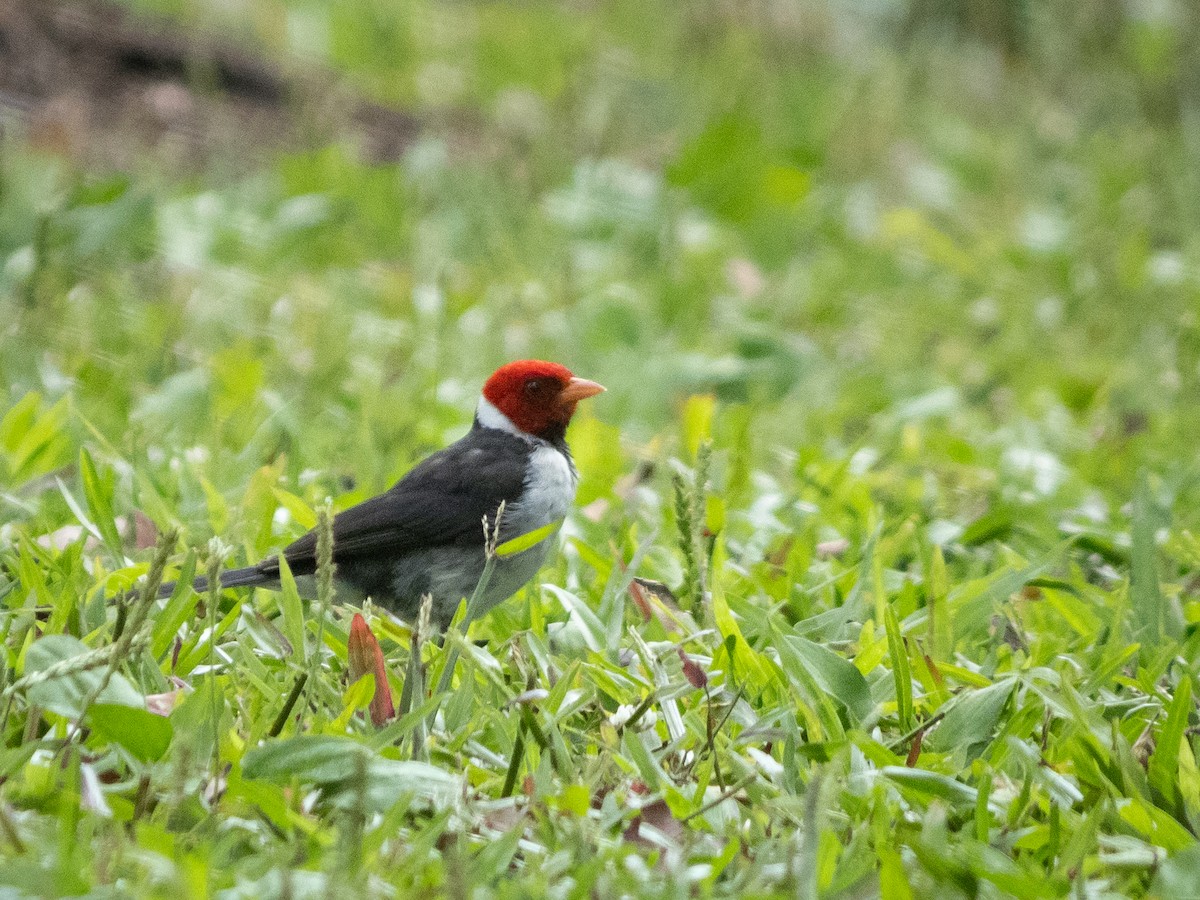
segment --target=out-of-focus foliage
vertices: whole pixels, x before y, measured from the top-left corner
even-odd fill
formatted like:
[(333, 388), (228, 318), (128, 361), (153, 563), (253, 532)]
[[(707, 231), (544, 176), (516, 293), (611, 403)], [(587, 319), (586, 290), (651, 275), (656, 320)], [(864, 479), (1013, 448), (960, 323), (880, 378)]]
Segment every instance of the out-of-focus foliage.
[[(1195, 894), (1200, 803), (1195, 680), (1200, 603), (1196, 435), (1200, 426), (1200, 15), (1192, 4), (1107, 2), (496, 3), (139, 0), (134, 6), (237, 35), (298, 69), (316, 61), (365, 93), (418, 114), (423, 133), (398, 165), (374, 165), (343, 144), (178, 175), (149, 158), (136, 172), (101, 172), (4, 142), (0, 159), (0, 741), (0, 883), (36, 894), (323, 896), (335, 888), (384, 895), (464, 893), (476, 886), (511, 895), (1104, 896)], [(184, 552), (220, 535), (238, 561), (257, 558), (311, 525), (325, 496), (341, 509), (378, 491), (467, 426), (478, 385), (499, 362), (524, 355), (557, 359), (610, 387), (572, 427), (582, 503), (543, 582), (473, 626), (470, 640), (423, 646), (424, 684), (435, 686), (452, 648), (461, 654), (456, 684), (378, 732), (366, 717), (376, 676), (348, 680), (349, 611), (323, 622), (291, 594), (228, 592), (217, 605), (182, 589), (131, 638), (113, 596), (149, 567), (153, 529), (183, 528), (175, 565), (204, 567)], [(368, 609), (399, 696), (413, 669), (408, 628)], [(684, 607), (652, 588), (627, 586), (632, 574), (664, 583)]]

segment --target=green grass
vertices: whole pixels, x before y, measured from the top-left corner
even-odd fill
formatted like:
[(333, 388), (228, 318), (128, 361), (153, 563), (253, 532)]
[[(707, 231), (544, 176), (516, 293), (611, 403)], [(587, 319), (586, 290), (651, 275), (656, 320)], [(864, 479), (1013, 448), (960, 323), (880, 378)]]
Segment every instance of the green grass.
[[(1091, 897), (1200, 895), (1200, 731), (1195, 702), (1200, 643), (1200, 492), (1194, 436), (1200, 432), (1200, 158), (1188, 78), (1200, 31), (1185, 4), (1164, 4), (1160, 16), (1106, 18), (1105, 4), (1010, 4), (1002, 51), (936, 5), (786, 4), (453, 4), (258, 0), (245, 6), (140, 0), (136, 6), (239, 32), (273, 54), (310, 53), (368, 94), (412, 108), (428, 125), (401, 164), (373, 167), (338, 145), (178, 175), (150, 155), (136, 172), (110, 172), (37, 154), (8, 136), (0, 150), (0, 789), (0, 885), (35, 896), (516, 896)], [(167, 565), (203, 573), (218, 537), (231, 565), (256, 559), (313, 525), (327, 496), (339, 510), (380, 490), (467, 427), (479, 384), (499, 362), (523, 356), (555, 358), (610, 389), (583, 409), (569, 437), (582, 475), (579, 504), (538, 584), (413, 661), (410, 625), (368, 608), (397, 699), (412, 672), (429, 688), (382, 729), (366, 716), (373, 681), (348, 678), (351, 609), (263, 591), (114, 604), (152, 566), (154, 533), (180, 529)], [(628, 586), (632, 575), (665, 583), (672, 596)], [(459, 655), (452, 686), (437, 689), (452, 653)]]

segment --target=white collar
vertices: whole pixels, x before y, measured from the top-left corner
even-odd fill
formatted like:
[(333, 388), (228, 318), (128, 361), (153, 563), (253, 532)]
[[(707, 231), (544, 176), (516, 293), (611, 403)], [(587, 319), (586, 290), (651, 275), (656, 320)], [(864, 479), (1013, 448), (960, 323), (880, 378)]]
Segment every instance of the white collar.
[(476, 418), (480, 425), (509, 433), (527, 440), (534, 440), (533, 436), (517, 427), (511, 420), (485, 397), (481, 395), (479, 401), (476, 412)]

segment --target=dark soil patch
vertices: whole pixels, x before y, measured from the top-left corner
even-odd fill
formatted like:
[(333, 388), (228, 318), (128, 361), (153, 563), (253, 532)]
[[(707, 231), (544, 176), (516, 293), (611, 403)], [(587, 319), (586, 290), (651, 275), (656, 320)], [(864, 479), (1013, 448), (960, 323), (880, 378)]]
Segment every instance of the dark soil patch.
[(148, 151), (188, 168), (219, 157), (225, 164), (256, 160), (265, 152), (348, 139), (356, 144), (366, 159), (383, 162), (396, 159), (414, 139), (421, 125), (413, 115), (369, 101), (347, 89), (328, 73), (294, 73), (275, 62), (220, 37), (193, 31), (175, 22), (137, 17), (107, 0), (0, 0), (0, 122), (8, 132), (16, 131), (42, 149), (116, 166), (129, 166)]

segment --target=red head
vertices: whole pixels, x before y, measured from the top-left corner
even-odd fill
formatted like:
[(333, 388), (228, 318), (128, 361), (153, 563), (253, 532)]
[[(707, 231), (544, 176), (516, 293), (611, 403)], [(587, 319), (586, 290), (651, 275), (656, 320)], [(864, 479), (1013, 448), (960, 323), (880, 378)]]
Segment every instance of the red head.
[(559, 364), (535, 360), (521, 360), (504, 365), (495, 371), (483, 388), (483, 397), (506, 417), (515, 427), (528, 434), (551, 439), (562, 436), (574, 413), (578, 401), (606, 390), (595, 382), (573, 376), (569, 369)]

